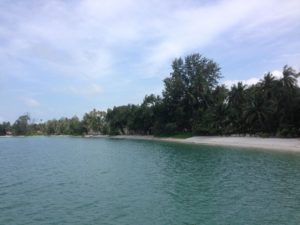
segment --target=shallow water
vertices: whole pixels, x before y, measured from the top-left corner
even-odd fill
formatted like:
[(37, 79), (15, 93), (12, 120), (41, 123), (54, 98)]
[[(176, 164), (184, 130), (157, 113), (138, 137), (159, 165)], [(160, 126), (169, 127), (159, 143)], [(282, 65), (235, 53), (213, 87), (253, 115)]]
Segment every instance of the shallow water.
[(30, 137), (28, 138), (0, 138), (0, 224), (10, 225), (73, 224), (118, 224), (122, 225), (185, 224), (249, 224), (253, 225), (270, 224), (300, 224), (300, 154), (284, 153), (192, 145), (136, 140), (90, 139), (66, 137)]

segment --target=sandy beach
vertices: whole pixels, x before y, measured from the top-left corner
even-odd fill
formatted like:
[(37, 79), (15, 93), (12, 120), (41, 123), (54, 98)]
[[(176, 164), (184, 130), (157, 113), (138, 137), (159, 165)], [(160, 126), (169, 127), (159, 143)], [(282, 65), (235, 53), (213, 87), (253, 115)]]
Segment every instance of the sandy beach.
[(229, 146), (247, 148), (263, 149), (267, 150), (284, 151), (300, 152), (300, 138), (270, 138), (248, 137), (231, 137), (209, 136), (196, 136), (189, 138), (184, 139), (170, 138), (161, 138), (150, 136), (128, 135), (108, 136), (102, 135), (97, 136), (86, 136), (89, 137), (97, 137), (102, 138), (100, 137), (119, 139), (130, 139), (151, 140), (164, 141), (181, 143), (196, 144), (214, 145), (221, 146)]

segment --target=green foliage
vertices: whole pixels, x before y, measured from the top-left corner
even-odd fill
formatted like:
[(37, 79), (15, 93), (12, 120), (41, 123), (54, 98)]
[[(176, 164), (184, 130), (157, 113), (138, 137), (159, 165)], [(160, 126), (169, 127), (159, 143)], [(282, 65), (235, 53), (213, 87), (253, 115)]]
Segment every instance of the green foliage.
[(4, 124), (0, 124), (0, 136), (6, 135), (6, 130), (4, 126), (2, 125)]
[[(191, 131), (192, 127), (196, 121), (198, 121), (197, 114), (200, 109), (207, 109), (212, 103), (213, 99), (211, 98), (211, 94), (216, 87), (219, 79), (221, 77), (220, 73), (220, 69), (216, 63), (198, 54), (194, 54), (187, 56), (184, 61), (180, 58), (173, 61), (172, 68), (173, 70), (168, 78), (164, 79), (165, 88), (163, 91), (163, 108), (165, 109), (162, 116), (164, 117), (163, 122), (166, 126), (159, 131), (164, 132), (169, 132), (170, 128), (177, 129), (174, 131)], [(157, 125), (156, 128), (160, 128)]]
[(184, 132), (182, 133), (178, 133), (172, 136), (172, 138), (183, 139), (189, 138), (193, 136), (193, 133), (189, 132)]
[(85, 130), (83, 124), (76, 115), (70, 119), (66, 118), (62, 118), (58, 120), (52, 119), (54, 120), (48, 120), (45, 125), (44, 128), (43, 133), (49, 135), (80, 135), (84, 134)]
[(107, 114), (107, 119), (109, 126), (109, 134), (129, 134), (128, 129), (129, 126), (134, 126), (132, 125), (133, 121), (133, 116), (137, 107), (138, 106), (130, 105), (126, 105), (128, 106), (123, 106), (115, 107), (111, 110), (112, 109), (108, 109)]
[(0, 136), (4, 136), (5, 135), (9, 132), (11, 131), (11, 127), (9, 122), (2, 122), (4, 123), (0, 124)]
[(107, 134), (108, 132), (106, 120), (106, 112), (102, 111), (98, 111), (95, 109), (94, 109), (90, 112), (85, 114), (82, 121), (84, 130), (86, 133), (93, 134)]
[(30, 118), (29, 114), (25, 114), (25, 115), (20, 116), (15, 122), (13, 125), (13, 133), (16, 135), (28, 135), (30, 133), (30, 129), (29, 124)]
[(139, 134), (146, 135), (151, 134), (159, 136), (187, 137), (193, 134), (200, 135), (214, 135), (249, 134), (265, 137), (269, 136), (292, 137), (300, 135), (300, 89), (297, 83), (298, 73), (292, 68), (284, 65), (282, 78), (276, 79), (271, 73), (267, 73), (261, 81), (254, 85), (247, 86), (240, 82), (232, 86), (229, 91), (224, 85), (217, 84), (221, 78), (220, 67), (214, 61), (198, 54), (193, 54), (183, 58), (173, 60), (171, 75), (164, 79), (164, 89), (161, 96), (152, 95), (146, 95), (140, 106), (131, 104), (114, 107), (106, 112), (94, 109), (84, 115), (82, 121), (77, 117), (56, 119), (50, 120), (45, 123), (30, 123), (30, 118), (28, 114), (20, 116), (13, 125), (7, 124), (0, 124), (0, 136), (12, 130), (15, 135), (26, 135), (39, 134), (56, 135), (65, 134), (72, 135), (95, 134), (107, 134), (111, 135), (126, 134)]

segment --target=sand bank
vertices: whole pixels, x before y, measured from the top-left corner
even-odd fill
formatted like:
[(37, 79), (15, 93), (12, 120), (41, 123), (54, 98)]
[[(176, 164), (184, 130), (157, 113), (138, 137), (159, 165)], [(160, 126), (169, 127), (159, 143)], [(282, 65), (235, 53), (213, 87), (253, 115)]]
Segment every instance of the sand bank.
[(248, 148), (265, 149), (281, 151), (287, 151), (300, 152), (300, 138), (270, 138), (248, 137), (230, 137), (208, 136), (210, 137), (198, 136), (184, 139), (170, 138), (159, 138), (151, 136), (128, 135), (110, 136), (101, 135), (97, 136), (87, 136), (90, 137), (100, 137), (98, 138), (105, 137), (119, 139), (132, 139), (149, 140), (153, 140), (173, 142), (181, 143), (198, 144), (212, 145), (225, 146), (230, 146)]

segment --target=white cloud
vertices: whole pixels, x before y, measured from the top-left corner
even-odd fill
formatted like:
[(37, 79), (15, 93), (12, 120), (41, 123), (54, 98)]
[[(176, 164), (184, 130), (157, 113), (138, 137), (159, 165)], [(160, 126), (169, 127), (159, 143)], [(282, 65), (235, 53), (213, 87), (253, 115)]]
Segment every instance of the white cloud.
[[(235, 84), (239, 83), (237, 82), (242, 82), (244, 84), (248, 85), (252, 85), (257, 83), (265, 76), (261, 76), (259, 77), (253, 77), (248, 79), (242, 80), (226, 80), (223, 82), (227, 88), (229, 88)], [(273, 76), (277, 79), (281, 79), (283, 76), (282, 71), (278, 70), (274, 70), (271, 72)], [(300, 85), (300, 76), (298, 79), (297, 77), (298, 85)]]
[[(7, 103), (4, 96), (0, 98), (2, 105), (6, 105), (20, 114), (24, 109), (14, 109), (14, 105), (21, 95), (13, 89), (20, 89), (23, 96), (43, 96), (43, 108), (50, 104), (57, 105), (56, 101), (52, 101), (53, 91), (63, 95), (64, 111), (75, 113), (77, 109), (70, 107), (71, 101), (70, 95), (88, 96), (96, 102), (97, 95), (101, 94), (105, 100), (103, 107), (119, 104), (119, 96), (122, 96), (122, 104), (133, 100), (131, 92), (139, 90), (134, 98), (143, 98), (142, 90), (154, 92), (162, 79), (169, 74), (171, 60), (176, 57), (198, 52), (216, 60), (228, 75), (232, 67), (238, 68), (243, 64), (248, 68), (255, 64), (257, 71), (261, 67), (279, 68), (286, 63), (299, 67), (299, 50), (300, 4), (299, 0), (254, 0), (245, 2), (244, 0), (220, 0), (216, 1), (180, 0), (123, 0), (97, 1), (93, 0), (63, 1), (59, 0), (43, 1), (32, 0), (30, 1), (5, 1), (0, 4), (3, 9), (0, 14), (0, 78), (4, 85), (4, 93), (9, 92), (11, 97), (17, 100)], [(232, 79), (224, 82), (228, 85), (238, 82), (239, 78), (233, 70)], [(40, 105), (38, 101), (26, 99), (26, 106), (35, 107)], [(261, 77), (255, 76), (244, 81), (248, 85), (258, 81)], [(80, 101), (80, 108), (90, 107), (86, 102)], [(13, 117), (8, 113), (4, 113), (5, 118)], [(270, 57), (264, 57), (264, 52), (269, 52)], [(244, 47), (252, 51), (243, 51)], [(149, 77), (158, 77), (151, 80)]]
[(24, 98), (24, 103), (28, 106), (32, 108), (39, 107), (40, 105), (40, 104), (36, 99), (30, 98)]
[(238, 84), (236, 83), (241, 82), (246, 85), (252, 85), (257, 83), (257, 81), (258, 83), (260, 79), (255, 77), (252, 77), (254, 78), (250, 78), (245, 80), (228, 80), (224, 81), (225, 86), (228, 88), (229, 88), (235, 84)]
[(275, 70), (271, 72), (273, 76), (277, 79), (279, 79), (283, 77), (282, 71), (276, 70)]
[[(237, 27), (235, 34), (237, 39), (242, 35), (267, 35), (282, 31), (278, 29), (274, 30), (274, 22), (280, 24), (280, 28), (291, 29), (286, 24), (296, 19), (300, 19), (300, 1), (294, 0), (287, 2), (276, 0), (256, 0), (245, 3), (241, 0), (227, 1), (223, 0), (208, 4), (202, 4), (192, 1), (183, 2), (175, 1), (162, 2), (157, 0), (151, 1), (118, 0), (105, 1), (95, 1), (89, 0), (76, 2), (54, 1), (56, 0), (30, 5), (25, 3), (11, 4), (2, 16), (6, 22), (2, 24), (1, 35), (8, 41), (4, 51), (11, 56), (33, 61), (37, 64), (43, 64), (60, 74), (84, 77), (88, 79), (94, 79), (113, 74), (118, 70), (118, 65), (127, 60), (127, 55), (132, 51), (137, 53), (136, 62), (138, 69), (142, 68), (145, 75), (154, 75), (173, 58), (206, 46), (213, 43), (215, 39), (233, 27)], [(281, 24), (277, 21), (286, 21)], [(268, 29), (268, 33), (262, 32)]]
[(60, 90), (54, 90), (60, 92), (61, 91), (69, 94), (82, 96), (97, 95), (98, 95), (103, 92), (103, 88), (99, 85), (95, 84), (90, 84), (88, 85), (82, 85), (78, 86), (72, 85), (67, 86)]

